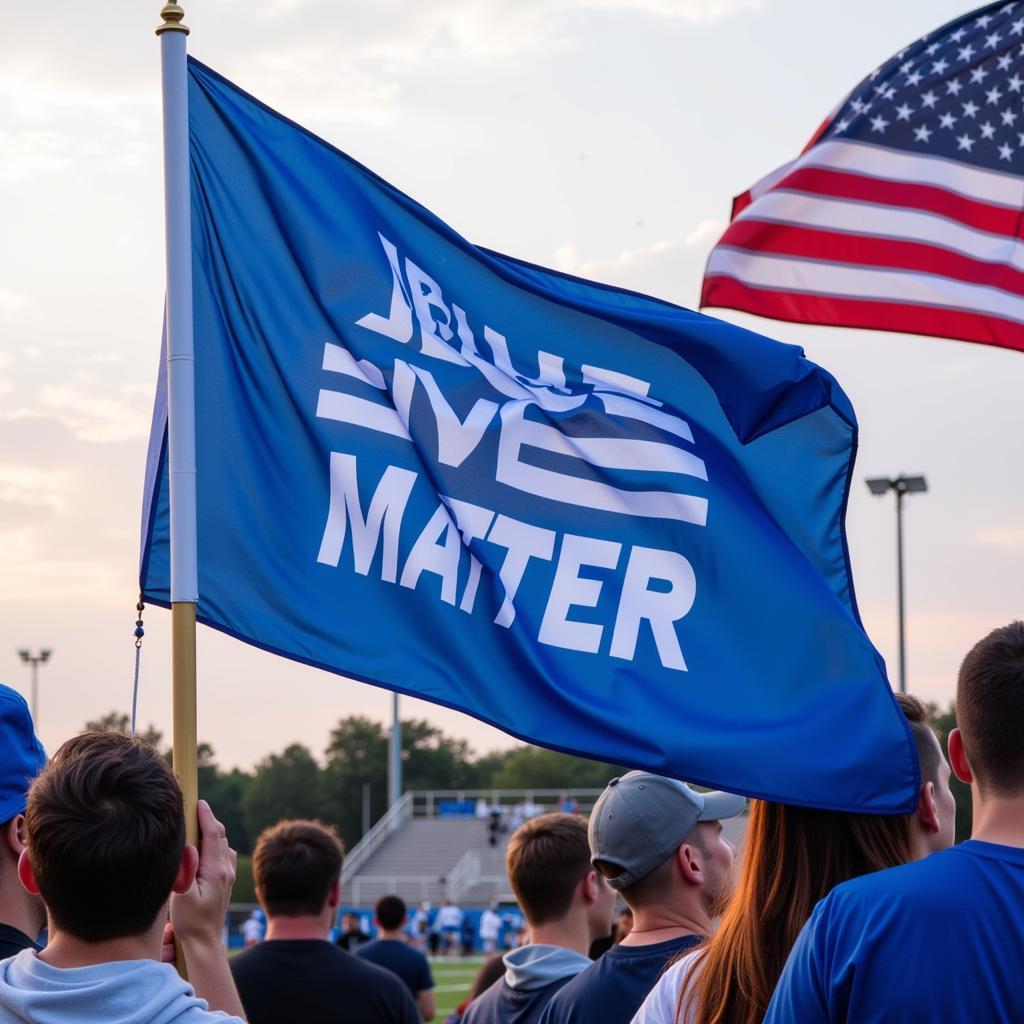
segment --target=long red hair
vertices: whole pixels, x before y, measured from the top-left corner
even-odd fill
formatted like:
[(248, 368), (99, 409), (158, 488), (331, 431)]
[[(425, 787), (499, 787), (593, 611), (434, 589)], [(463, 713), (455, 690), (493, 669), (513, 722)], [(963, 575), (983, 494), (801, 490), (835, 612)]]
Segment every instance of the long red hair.
[(697, 1024), (761, 1024), (788, 955), (815, 904), (840, 883), (862, 875), (908, 862), (911, 858), (908, 817), (846, 814), (752, 800), (738, 885), (723, 914), (718, 931), (699, 954), (695, 985), (684, 985), (677, 1008), (677, 1018), (685, 1005), (695, 1007)]

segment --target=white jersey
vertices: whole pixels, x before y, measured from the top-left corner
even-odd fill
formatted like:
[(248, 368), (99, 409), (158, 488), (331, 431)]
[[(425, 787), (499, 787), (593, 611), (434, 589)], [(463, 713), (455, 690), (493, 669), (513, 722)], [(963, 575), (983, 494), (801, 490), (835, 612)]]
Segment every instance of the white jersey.
[(697, 950), (686, 955), (664, 972), (644, 1001), (633, 1018), (631, 1024), (695, 1024), (696, 1008), (693, 1000), (687, 1001), (682, 1008), (682, 1012), (677, 1019), (676, 1015), (681, 993), (685, 988), (688, 993), (694, 988), (700, 965), (697, 961), (701, 951)]
[(489, 908), (484, 910), (480, 918), (479, 927), (479, 935), (481, 940), (488, 941), (497, 940), (500, 932), (502, 921), (501, 917)]
[(435, 927), (440, 930), (449, 929), (457, 929), (461, 928), (463, 917), (463, 912), (457, 906), (451, 905), (447, 905), (439, 908), (435, 921)]

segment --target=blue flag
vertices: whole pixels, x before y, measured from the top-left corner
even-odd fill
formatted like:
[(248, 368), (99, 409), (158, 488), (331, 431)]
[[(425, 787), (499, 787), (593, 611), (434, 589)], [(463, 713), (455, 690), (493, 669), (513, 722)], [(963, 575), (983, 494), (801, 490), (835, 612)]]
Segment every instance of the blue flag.
[[(913, 807), (919, 773), (909, 732), (856, 611), (843, 523), (856, 445), (855, 413), (837, 383), (798, 349), (654, 299), (558, 274), (471, 245), (426, 210), (346, 156), (191, 60), (189, 82), (198, 491), (199, 621), (277, 654), (467, 712), (531, 742), (769, 799), (840, 810), (899, 812)], [(151, 443), (141, 576), (146, 601), (169, 602), (169, 529), (164, 386), (160, 387)]]

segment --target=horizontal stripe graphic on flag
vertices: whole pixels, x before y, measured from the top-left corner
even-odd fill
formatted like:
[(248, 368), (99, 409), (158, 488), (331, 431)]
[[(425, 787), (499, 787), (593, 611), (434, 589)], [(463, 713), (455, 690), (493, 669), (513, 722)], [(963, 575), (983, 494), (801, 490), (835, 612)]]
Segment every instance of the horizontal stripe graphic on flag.
[(1024, 350), (1024, 7), (1000, 2), (968, 14), (911, 44), (873, 72), (850, 93), (799, 157), (768, 175), (733, 202), (733, 220), (708, 258), (700, 306), (731, 308), (793, 321), (934, 335)]

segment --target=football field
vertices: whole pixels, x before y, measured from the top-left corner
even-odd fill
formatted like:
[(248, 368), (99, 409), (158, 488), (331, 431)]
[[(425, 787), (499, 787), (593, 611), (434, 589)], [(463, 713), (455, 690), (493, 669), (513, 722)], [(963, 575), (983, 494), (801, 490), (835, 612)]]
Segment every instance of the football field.
[(484, 958), (480, 956), (468, 958), (430, 958), (430, 965), (435, 983), (435, 991), (437, 1002), (437, 1013), (434, 1021), (442, 1024), (448, 1016), (464, 999)]

